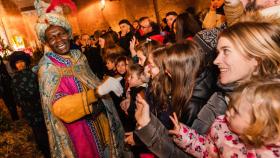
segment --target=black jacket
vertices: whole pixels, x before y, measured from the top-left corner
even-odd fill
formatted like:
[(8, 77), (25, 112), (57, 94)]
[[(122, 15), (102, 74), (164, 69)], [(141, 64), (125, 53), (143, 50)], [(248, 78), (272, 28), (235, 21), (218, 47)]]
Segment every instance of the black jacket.
[(125, 49), (126, 53), (125, 55), (127, 56), (131, 56), (130, 49), (129, 50), (130, 46), (130, 42), (132, 39), (134, 35), (132, 31), (131, 31), (124, 36), (120, 37), (119, 41), (119, 45), (124, 49)]
[(199, 134), (206, 134), (214, 121), (218, 116), (223, 115), (224, 115), (227, 109), (227, 107), (228, 103), (226, 99), (226, 95), (228, 95), (235, 89), (233, 88), (237, 86), (233, 85), (235, 84), (223, 86), (219, 84), (218, 85), (220, 89), (211, 96), (207, 103), (201, 110), (198, 114), (196, 119), (193, 124), (191, 128), (195, 129)]
[(182, 110), (182, 116), (180, 120), (180, 121), (188, 126), (192, 126), (193, 122), (197, 117), (198, 114), (203, 107), (207, 102), (211, 95), (217, 90), (216, 86), (217, 78), (217, 74), (216, 67), (212, 66), (210, 67), (206, 67), (199, 75), (196, 80), (195, 87), (194, 87), (192, 96), (189, 102), (185, 104)]

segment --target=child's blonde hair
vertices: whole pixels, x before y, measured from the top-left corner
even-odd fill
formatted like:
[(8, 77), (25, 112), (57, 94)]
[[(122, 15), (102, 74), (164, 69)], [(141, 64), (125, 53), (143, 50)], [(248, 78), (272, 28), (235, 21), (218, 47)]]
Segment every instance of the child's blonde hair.
[(278, 140), (280, 135), (280, 96), (279, 98), (280, 91), (280, 79), (275, 79), (271, 79), (250, 81), (250, 82), (240, 86), (231, 96), (231, 100), (229, 106), (229, 108), (238, 106), (240, 101), (241, 96), (245, 96), (252, 109), (251, 118), (251, 122), (249, 126), (245, 131), (240, 137), (242, 141), (247, 144), (253, 145), (255, 147), (259, 147), (266, 144), (268, 142), (273, 142), (273, 140)]

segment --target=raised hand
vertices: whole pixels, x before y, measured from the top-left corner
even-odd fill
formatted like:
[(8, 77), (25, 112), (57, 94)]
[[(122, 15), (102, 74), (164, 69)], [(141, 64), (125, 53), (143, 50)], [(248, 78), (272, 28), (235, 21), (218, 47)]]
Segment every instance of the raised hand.
[(137, 123), (140, 127), (143, 127), (147, 125), (150, 121), (151, 120), (150, 115), (149, 106), (148, 104), (143, 98), (140, 94), (138, 94), (136, 100), (136, 105), (135, 116)]
[(130, 42), (130, 48), (129, 46), (132, 57), (136, 55), (135, 47), (137, 43), (136, 37), (134, 35)]
[(171, 116), (169, 116), (174, 125), (174, 126), (173, 130), (169, 130), (169, 133), (176, 136), (180, 136), (180, 132), (181, 126), (179, 121), (178, 120), (177, 116), (175, 112), (173, 112), (173, 117)]

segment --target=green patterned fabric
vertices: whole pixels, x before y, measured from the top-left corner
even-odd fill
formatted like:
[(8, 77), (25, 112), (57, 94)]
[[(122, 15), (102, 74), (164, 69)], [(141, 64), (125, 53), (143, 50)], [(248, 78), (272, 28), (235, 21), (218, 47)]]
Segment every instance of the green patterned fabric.
[[(42, 102), (43, 111), (47, 128), (48, 128), (50, 146), (52, 157), (56, 158), (60, 158), (65, 157), (70, 158), (75, 157), (75, 152), (70, 138), (68, 134), (66, 129), (63, 124), (58, 118), (53, 115), (52, 110), (52, 103), (54, 99), (55, 93), (60, 81), (61, 77), (58, 69), (47, 56), (43, 56), (39, 64), (39, 70), (38, 74), (39, 78), (39, 84)], [(111, 133), (111, 140), (113, 143), (113, 147), (110, 152), (113, 156), (117, 158), (122, 157), (123, 153), (124, 143), (123, 145), (124, 137), (124, 131), (120, 121), (116, 110), (110, 97), (104, 96), (102, 99), (103, 104), (105, 105), (107, 117), (108, 117)], [(93, 89), (100, 84), (99, 80), (91, 71), (87, 63), (85, 56), (81, 54), (80, 50), (70, 50), (70, 54), (74, 62), (73, 68), (74, 76), (78, 78), (82, 83), (88, 87)]]

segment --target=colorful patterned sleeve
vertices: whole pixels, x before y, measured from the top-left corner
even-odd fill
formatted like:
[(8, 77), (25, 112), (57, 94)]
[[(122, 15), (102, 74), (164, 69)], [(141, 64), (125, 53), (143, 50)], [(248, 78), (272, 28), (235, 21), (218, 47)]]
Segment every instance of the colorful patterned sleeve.
[(196, 157), (207, 157), (208, 154), (206, 146), (208, 145), (205, 145), (211, 143), (211, 142), (207, 137), (200, 135), (194, 130), (190, 128), (183, 124), (181, 124), (180, 135), (179, 137), (174, 136), (174, 142), (187, 153), (188, 153)]

